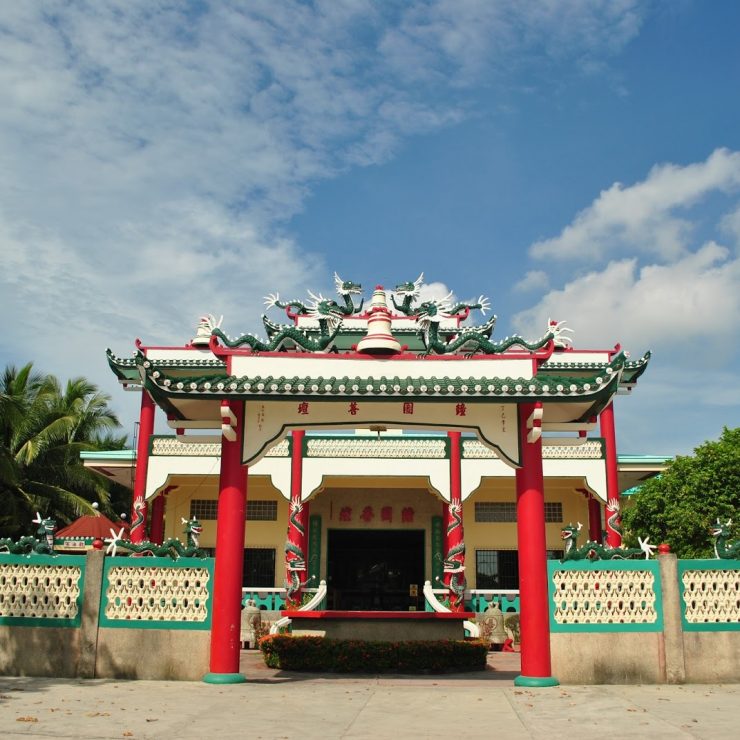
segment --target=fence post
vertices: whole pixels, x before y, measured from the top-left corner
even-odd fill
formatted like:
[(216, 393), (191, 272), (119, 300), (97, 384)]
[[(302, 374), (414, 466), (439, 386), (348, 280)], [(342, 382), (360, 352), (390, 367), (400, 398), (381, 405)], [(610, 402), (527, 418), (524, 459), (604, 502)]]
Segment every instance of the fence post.
[(77, 671), (78, 678), (94, 678), (96, 664), (100, 607), (101, 609), (103, 567), (105, 560), (105, 553), (101, 550), (92, 549), (87, 553), (85, 567), (85, 574), (80, 627), (80, 650)]
[(679, 684), (685, 682), (685, 668), (682, 615), (681, 585), (679, 581), (676, 555), (671, 553), (660, 553), (658, 557), (659, 569), (662, 588), (663, 623), (663, 638), (665, 660), (664, 671), (665, 681), (670, 684)]

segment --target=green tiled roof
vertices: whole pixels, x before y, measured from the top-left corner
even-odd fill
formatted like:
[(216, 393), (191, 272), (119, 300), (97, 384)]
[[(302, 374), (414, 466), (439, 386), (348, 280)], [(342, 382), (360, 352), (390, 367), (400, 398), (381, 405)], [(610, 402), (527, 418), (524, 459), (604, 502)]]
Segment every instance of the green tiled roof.
[(221, 374), (194, 376), (170, 376), (141, 355), (137, 359), (146, 372), (148, 387), (170, 396), (228, 396), (232, 394), (260, 396), (306, 396), (443, 397), (472, 397), (527, 398), (587, 399), (608, 392), (619, 379), (624, 363), (624, 355), (618, 355), (609, 365), (593, 375), (576, 377), (545, 374), (531, 378), (505, 378), (430, 376), (422, 378), (409, 376), (374, 377), (324, 376), (240, 376)]

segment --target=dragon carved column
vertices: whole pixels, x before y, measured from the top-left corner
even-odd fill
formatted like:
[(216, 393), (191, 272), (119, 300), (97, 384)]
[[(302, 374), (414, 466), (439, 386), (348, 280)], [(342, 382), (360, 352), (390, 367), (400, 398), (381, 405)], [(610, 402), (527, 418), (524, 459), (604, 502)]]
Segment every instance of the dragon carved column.
[(212, 599), (212, 612), (210, 670), (204, 677), (204, 682), (220, 684), (245, 682), (245, 677), (239, 672), (240, 654), (240, 634), (247, 486), (247, 467), (242, 465), (242, 456), (244, 431), (244, 402), (234, 401), (222, 401), (222, 434), (216, 541), (216, 551)]
[(462, 502), (461, 497), (461, 433), (457, 431), (451, 431), (447, 433), (450, 441), (450, 503), (445, 507), (444, 516), (445, 535), (443, 579), (445, 586), (449, 591), (450, 607), (452, 611), (464, 611), (464, 595), (466, 587), (465, 566), (465, 551)]
[(619, 513), (620, 509), (620, 494), (618, 476), (618, 467), (613, 404), (613, 399), (602, 411), (600, 415), (600, 429), (605, 445), (607, 492), (606, 521), (606, 533), (607, 545), (614, 548), (620, 547), (622, 542)]
[(145, 499), (149, 452), (150, 442), (154, 427), (154, 418), (156, 405), (148, 392), (142, 388), (142, 395), (136, 457), (136, 467), (131, 519), (130, 541), (137, 544), (143, 542), (146, 538), (147, 503)]
[(285, 546), (285, 558), (286, 574), (285, 578), (286, 592), (286, 607), (293, 608), (300, 606), (302, 598), (302, 590), (306, 583), (308, 555), (307, 550), (308, 542), (307, 525), (309, 518), (309, 505), (302, 502), (302, 475), (303, 443), (305, 435), (305, 430), (293, 430), (292, 435), (291, 466), (291, 498), (289, 508), (289, 517), (287, 539)]
[(544, 504), (544, 481), (543, 477), (541, 428), (538, 421), (541, 417), (541, 409), (535, 404), (520, 404), (518, 410), (519, 431), (522, 467), (516, 470), (517, 528), (519, 572), (521, 643), (521, 675), (515, 679), (515, 685), (535, 687), (557, 685), (558, 681), (551, 674), (548, 585)]

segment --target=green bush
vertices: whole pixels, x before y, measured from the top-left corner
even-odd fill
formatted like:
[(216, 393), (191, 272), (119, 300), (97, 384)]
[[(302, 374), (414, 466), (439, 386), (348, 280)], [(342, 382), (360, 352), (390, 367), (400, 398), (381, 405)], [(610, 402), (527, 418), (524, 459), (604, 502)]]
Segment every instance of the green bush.
[(259, 643), (266, 665), (272, 668), (300, 671), (356, 673), (418, 672), (423, 671), (434, 672), (480, 670), (485, 669), (488, 646), (484, 641), (476, 640), (455, 641), (451, 640), (384, 642), (356, 640), (341, 640), (310, 636), (295, 636), (282, 634), (263, 637)]

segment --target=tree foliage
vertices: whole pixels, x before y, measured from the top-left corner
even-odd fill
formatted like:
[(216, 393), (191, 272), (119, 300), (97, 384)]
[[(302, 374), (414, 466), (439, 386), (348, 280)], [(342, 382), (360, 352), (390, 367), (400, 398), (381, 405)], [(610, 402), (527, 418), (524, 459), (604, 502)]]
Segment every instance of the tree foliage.
[(731, 429), (725, 428), (719, 440), (706, 442), (696, 448), (692, 456), (678, 456), (660, 476), (646, 481), (635, 495), (631, 497), (623, 515), (623, 526), (630, 542), (649, 535), (652, 543), (667, 542), (678, 557), (685, 558), (714, 557), (714, 541), (709, 532), (709, 526), (719, 518), (723, 521), (732, 518), (736, 537), (740, 531), (738, 525), (740, 517), (740, 428)]
[(35, 373), (31, 363), (20, 369), (8, 366), (0, 378), (0, 535), (16, 536), (30, 530), (30, 522), (36, 511), (56, 519), (62, 527), (82, 514), (93, 512), (92, 502), (98, 502), (102, 510), (110, 511), (110, 481), (83, 465), (80, 459), (80, 452), (124, 445), (125, 437), (115, 437), (114, 432), (119, 426), (118, 419), (108, 405), (110, 399), (93, 384), (83, 378), (73, 378), (63, 386), (54, 376)]

